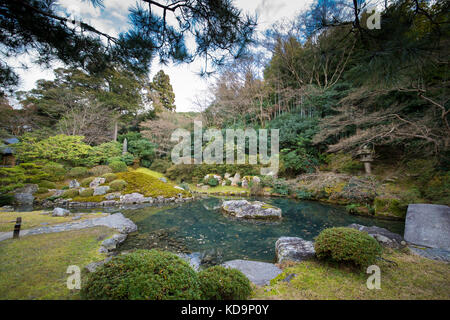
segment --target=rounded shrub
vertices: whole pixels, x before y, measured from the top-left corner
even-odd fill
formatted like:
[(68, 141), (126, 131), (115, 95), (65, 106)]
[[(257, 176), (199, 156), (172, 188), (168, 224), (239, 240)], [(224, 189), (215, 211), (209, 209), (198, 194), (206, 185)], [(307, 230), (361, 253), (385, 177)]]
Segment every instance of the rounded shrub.
[(88, 169), (84, 167), (72, 167), (67, 174), (68, 177), (73, 178), (78, 178), (83, 177), (87, 175), (88, 175)]
[(110, 167), (106, 165), (100, 165), (93, 167), (88, 170), (88, 173), (93, 176), (99, 176), (104, 175), (108, 173), (111, 173), (112, 171)]
[(39, 182), (38, 186), (42, 188), (52, 189), (56, 189), (56, 184), (53, 182), (45, 180), (41, 180), (43, 181)]
[(166, 173), (167, 169), (171, 167), (172, 163), (171, 161), (162, 159), (155, 159), (152, 163), (149, 169), (162, 173)]
[(110, 163), (109, 166), (113, 172), (117, 173), (118, 172), (122, 172), (127, 171), (127, 166), (125, 162), (119, 161), (114, 161)]
[(239, 270), (226, 268), (222, 266), (214, 266), (199, 272), (199, 277), (200, 287), (202, 294), (201, 298), (205, 300), (242, 300), (246, 299), (250, 296), (252, 289), (249, 279)]
[(126, 185), (127, 187), (127, 183), (126, 181), (121, 179), (117, 179), (117, 180), (112, 181), (109, 186), (110, 186), (111, 191), (119, 191), (125, 189)]
[(113, 181), (117, 179), (117, 175), (113, 173), (107, 173), (103, 175), (100, 177), (105, 178), (105, 182), (108, 183)]
[(81, 291), (81, 297), (84, 299), (107, 300), (168, 300), (197, 299), (200, 297), (200, 293), (197, 273), (192, 269), (188, 263), (172, 253), (159, 251), (154, 250), (137, 250), (131, 253), (114, 257), (113, 259), (97, 269), (97, 271), (89, 275), (87, 280)]
[(365, 267), (374, 263), (377, 256), (381, 255), (382, 249), (377, 241), (365, 232), (362, 232), (352, 228), (340, 227), (335, 228), (329, 228), (322, 231), (316, 239), (315, 246), (316, 256), (320, 259), (326, 259), (338, 262), (352, 263), (356, 266)]
[(80, 185), (83, 187), (89, 187), (90, 183), (96, 178), (94, 177), (86, 177), (88, 178), (83, 178), (85, 179), (81, 180)]
[(78, 196), (79, 195), (79, 191), (76, 189), (67, 189), (69, 190), (65, 190), (62, 195), (63, 198), (73, 198)]
[(93, 188), (87, 188), (81, 191), (79, 191), (79, 195), (82, 197), (89, 197), (93, 196), (94, 190)]

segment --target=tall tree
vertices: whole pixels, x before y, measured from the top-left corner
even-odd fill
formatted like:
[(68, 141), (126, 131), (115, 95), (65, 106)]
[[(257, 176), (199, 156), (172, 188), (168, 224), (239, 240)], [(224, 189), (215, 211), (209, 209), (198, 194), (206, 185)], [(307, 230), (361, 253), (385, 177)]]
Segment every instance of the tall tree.
[(154, 109), (159, 112), (163, 108), (169, 111), (175, 111), (176, 107), (174, 103), (175, 103), (175, 95), (171, 84), (169, 75), (165, 74), (163, 70), (160, 70), (153, 78), (152, 82), (150, 83), (150, 87)]

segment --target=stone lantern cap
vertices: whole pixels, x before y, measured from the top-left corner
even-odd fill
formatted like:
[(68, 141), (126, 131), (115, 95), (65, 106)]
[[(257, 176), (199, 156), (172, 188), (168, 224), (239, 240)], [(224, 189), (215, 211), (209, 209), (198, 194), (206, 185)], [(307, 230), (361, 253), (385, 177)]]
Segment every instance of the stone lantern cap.
[(361, 156), (360, 157), (360, 161), (363, 162), (372, 162), (373, 160), (373, 153), (371, 149), (366, 145), (360, 149), (358, 150), (357, 155)]

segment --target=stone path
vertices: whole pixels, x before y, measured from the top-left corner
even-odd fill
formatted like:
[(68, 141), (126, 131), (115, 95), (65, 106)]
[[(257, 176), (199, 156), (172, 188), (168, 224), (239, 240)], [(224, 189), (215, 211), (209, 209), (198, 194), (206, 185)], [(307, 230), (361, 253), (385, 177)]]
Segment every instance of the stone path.
[[(124, 217), (122, 213), (116, 213), (108, 216), (98, 218), (82, 220), (77, 222), (73, 222), (41, 227), (33, 229), (21, 230), (20, 235), (21, 237), (29, 235), (42, 234), (61, 232), (74, 230), (78, 230), (88, 228), (99, 226), (104, 226), (118, 230), (121, 233), (129, 233), (137, 231), (137, 226), (129, 219)], [(0, 241), (2, 241), (13, 237), (13, 232), (0, 232)]]

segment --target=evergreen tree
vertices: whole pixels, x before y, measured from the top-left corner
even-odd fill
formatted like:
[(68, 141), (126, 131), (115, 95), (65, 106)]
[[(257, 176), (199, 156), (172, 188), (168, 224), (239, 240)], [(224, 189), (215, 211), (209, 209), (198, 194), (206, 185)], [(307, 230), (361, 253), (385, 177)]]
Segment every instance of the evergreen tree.
[(175, 95), (173, 91), (172, 85), (170, 83), (170, 77), (166, 74), (161, 69), (153, 78), (153, 80), (150, 85), (151, 90), (153, 94), (153, 101), (155, 109), (159, 111), (161, 107), (167, 110), (171, 111), (175, 111), (176, 107), (174, 103), (175, 101)]

